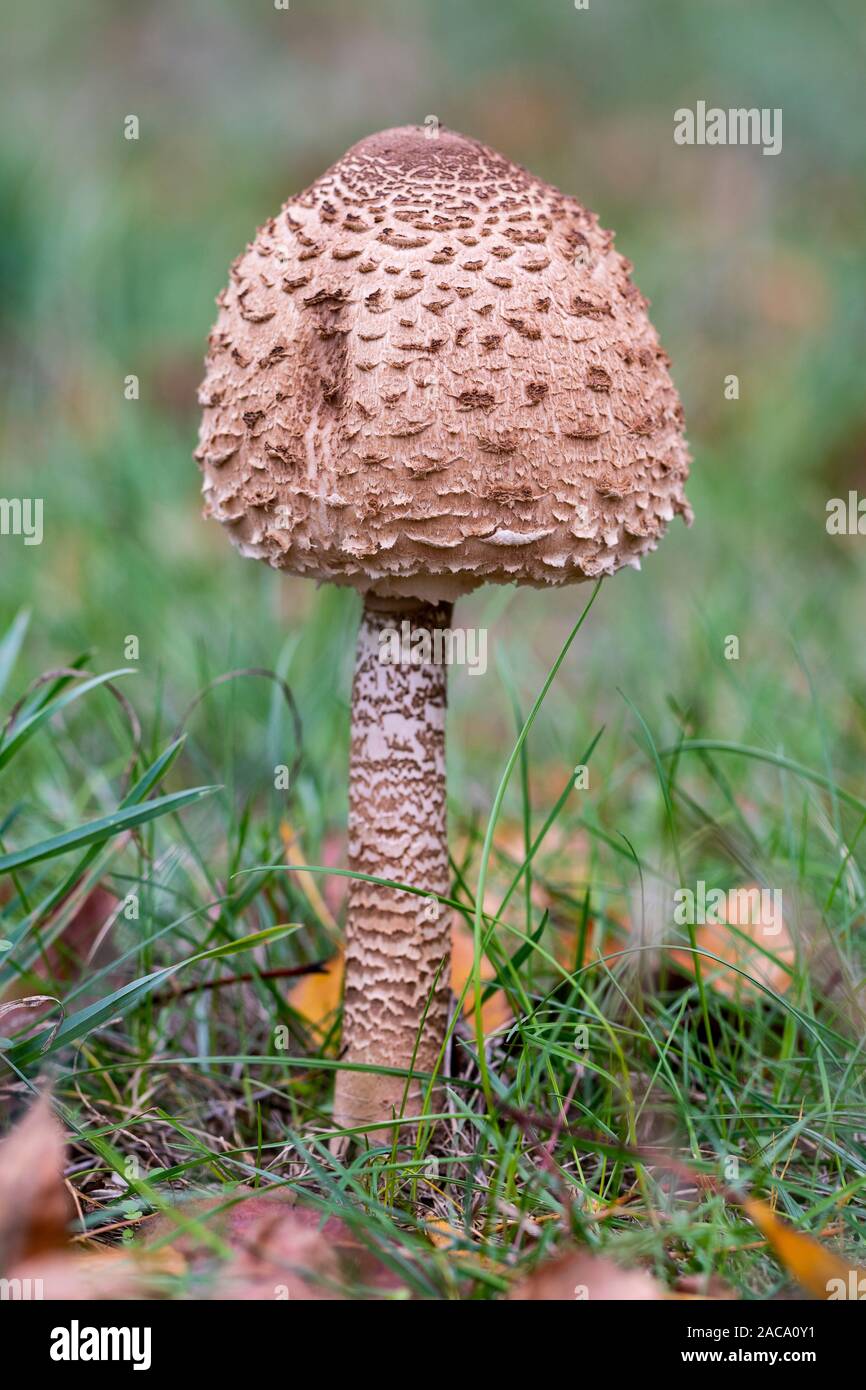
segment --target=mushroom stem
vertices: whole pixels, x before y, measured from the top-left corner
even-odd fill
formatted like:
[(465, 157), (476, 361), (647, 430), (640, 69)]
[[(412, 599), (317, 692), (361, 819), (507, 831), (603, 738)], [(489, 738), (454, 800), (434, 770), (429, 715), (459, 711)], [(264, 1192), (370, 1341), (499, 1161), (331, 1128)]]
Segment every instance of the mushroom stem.
[[(385, 600), (367, 596), (360, 627), (353, 687), (349, 811), (349, 867), (355, 872), (405, 883), (432, 896), (424, 897), (360, 879), (351, 879), (348, 910), (342, 1056), (345, 1062), (430, 1073), (435, 1068), (446, 1031), (450, 985), (450, 914), (433, 895), (447, 895), (449, 883), (446, 825), (445, 729), (446, 665), (433, 637), (449, 627), (452, 604), (435, 605), (411, 599)], [(333, 1118), (339, 1127), (383, 1124), (397, 1116), (418, 1116), (427, 1083), (383, 1073), (339, 1070)], [(392, 1128), (371, 1132), (370, 1142), (390, 1141)]]

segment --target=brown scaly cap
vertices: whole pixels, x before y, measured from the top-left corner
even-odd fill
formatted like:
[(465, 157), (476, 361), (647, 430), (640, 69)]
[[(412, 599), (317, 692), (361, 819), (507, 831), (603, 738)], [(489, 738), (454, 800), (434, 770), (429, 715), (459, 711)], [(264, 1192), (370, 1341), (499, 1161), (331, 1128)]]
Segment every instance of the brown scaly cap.
[(579, 203), (473, 139), (442, 129), (403, 127), (362, 140), (305, 192), (290, 200), (233, 265), (208, 352), (199, 450), (206, 512), (225, 524), (240, 551), (295, 573), (389, 595), (447, 601), (487, 581), (555, 585), (611, 573), (653, 548), (676, 512), (692, 520), (683, 490), (689, 464), (682, 409), (643, 298), (630, 279), (631, 264), (613, 249), (613, 237)]

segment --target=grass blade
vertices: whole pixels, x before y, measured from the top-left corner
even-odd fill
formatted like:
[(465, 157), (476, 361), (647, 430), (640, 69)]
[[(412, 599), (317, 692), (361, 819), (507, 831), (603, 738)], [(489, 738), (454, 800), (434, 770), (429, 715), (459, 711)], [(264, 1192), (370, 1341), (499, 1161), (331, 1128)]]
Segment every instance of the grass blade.
[(27, 848), (0, 856), (0, 874), (50, 858), (87, 845), (100, 844), (120, 831), (132, 828), (184, 807), (218, 790), (215, 785), (171, 794), (156, 799), (143, 806), (117, 810), (110, 815), (88, 823)]

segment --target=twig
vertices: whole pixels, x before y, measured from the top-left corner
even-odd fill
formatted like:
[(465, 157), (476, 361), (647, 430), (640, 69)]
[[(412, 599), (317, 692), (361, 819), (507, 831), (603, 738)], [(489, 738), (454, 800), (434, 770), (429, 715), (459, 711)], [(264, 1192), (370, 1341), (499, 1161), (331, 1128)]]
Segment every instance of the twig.
[(289, 967), (273, 968), (230, 976), (208, 981), (199, 982), (177, 990), (168, 990), (154, 996), (153, 1002), (158, 1005), (174, 1002), (186, 996), (204, 990), (216, 989), (231, 985), (252, 982), (259, 979), (293, 978), (307, 975), (324, 973), (329, 961), (320, 961), (312, 963)]

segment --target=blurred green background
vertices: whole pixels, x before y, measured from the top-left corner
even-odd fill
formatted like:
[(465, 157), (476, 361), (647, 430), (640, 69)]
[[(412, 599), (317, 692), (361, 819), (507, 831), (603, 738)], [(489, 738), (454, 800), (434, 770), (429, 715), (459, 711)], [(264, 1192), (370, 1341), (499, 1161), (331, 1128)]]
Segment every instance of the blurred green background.
[[(140, 673), (128, 691), (145, 717), (159, 704), (171, 726), (206, 679), (234, 665), (276, 666), (289, 677), (305, 723), (305, 775), (313, 838), (345, 807), (347, 705), (357, 598), (279, 576), (236, 555), (216, 525), (200, 520), (195, 394), (206, 337), (229, 262), (263, 221), (367, 132), (432, 116), (494, 145), (594, 208), (634, 265), (683, 395), (693, 456), (694, 529), (676, 524), (656, 556), (605, 585), (533, 738), (541, 760), (566, 768), (596, 725), (633, 726), (624, 691), (663, 742), (676, 730), (671, 698), (695, 731), (785, 750), (807, 762), (829, 756), (841, 773), (862, 756), (866, 675), (866, 538), (826, 535), (826, 500), (866, 486), (864, 168), (863, 77), (866, 19), (861, 0), (592, 0), (584, 12), (567, 0), (293, 0), (286, 11), (265, 0), (53, 4), (35, 0), (4, 5), (0, 181), (4, 214), (0, 253), (2, 495), (44, 497), (46, 538), (40, 548), (0, 539), (0, 619), (4, 628), (22, 605), (33, 610), (22, 680), (89, 648), (93, 670), (123, 665), (125, 636), (140, 637)], [(464, 806), (486, 807), (514, 734), (511, 709), (496, 669), (509, 668), (526, 708), (589, 592), (585, 588), (552, 593), (483, 590), (462, 603), (457, 621), (489, 625), (491, 670), (484, 680), (454, 673), (450, 755), (453, 795)], [(783, 153), (772, 159), (756, 148), (677, 147), (672, 113), (701, 99), (710, 105), (783, 108)], [(231, 749), (249, 786), (262, 777), (261, 746), (251, 731), (271, 711), (271, 693), (244, 687), (240, 720), (232, 733), (202, 714), (195, 729), (220, 771)], [(726, 635), (740, 637), (740, 661), (723, 659)], [(740, 400), (725, 400), (726, 375), (739, 376)], [(124, 378), (139, 376), (140, 399), (124, 399)], [(123, 138), (127, 115), (139, 117), (140, 139)]]

